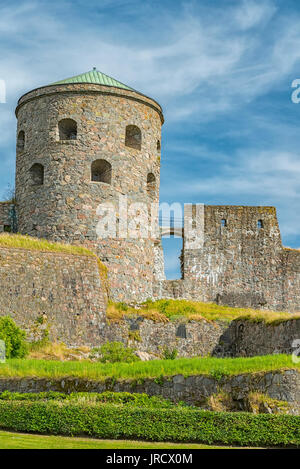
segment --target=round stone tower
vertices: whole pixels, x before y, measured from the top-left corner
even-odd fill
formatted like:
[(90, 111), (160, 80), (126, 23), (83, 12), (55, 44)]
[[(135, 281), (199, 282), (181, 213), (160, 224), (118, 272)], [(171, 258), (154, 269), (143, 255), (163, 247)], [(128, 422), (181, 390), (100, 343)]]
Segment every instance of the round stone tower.
[[(18, 122), (17, 136), (16, 191), (18, 230), (21, 233), (67, 243), (84, 245), (95, 251), (108, 267), (111, 297), (119, 301), (140, 301), (152, 296), (155, 251), (158, 241), (157, 229), (142, 232), (141, 222), (135, 222), (142, 215), (131, 207), (141, 206), (141, 212), (146, 204), (150, 215), (150, 204), (159, 202), (161, 127), (163, 123), (162, 109), (155, 101), (94, 69), (90, 72), (33, 90), (20, 98), (16, 111)], [(103, 209), (103, 204), (110, 202), (115, 209), (115, 214)], [(107, 213), (111, 216), (109, 225), (110, 235), (106, 234)], [(127, 228), (136, 226), (136, 235)], [(156, 218), (152, 227), (157, 228), (159, 222)]]

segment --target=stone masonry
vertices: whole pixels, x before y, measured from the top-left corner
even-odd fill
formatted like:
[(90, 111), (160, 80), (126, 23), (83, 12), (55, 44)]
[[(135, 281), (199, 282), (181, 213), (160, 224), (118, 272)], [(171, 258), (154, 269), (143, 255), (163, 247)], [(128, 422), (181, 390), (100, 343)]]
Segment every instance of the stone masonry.
[(121, 322), (113, 323), (108, 323), (103, 331), (102, 341), (112, 341), (116, 340), (134, 348), (140, 353), (150, 354), (150, 358), (162, 358), (165, 350), (171, 351), (175, 349), (180, 357), (212, 356), (217, 357), (247, 357), (260, 355), (285, 354), (290, 355), (296, 351), (296, 345), (300, 335), (300, 319), (292, 319), (276, 323), (254, 322), (250, 320), (236, 320), (229, 322), (221, 320), (214, 321), (200, 320), (187, 320), (183, 318), (166, 322), (155, 322), (138, 315), (134, 317), (125, 317)]
[(151, 396), (158, 395), (175, 402), (183, 401), (191, 405), (195, 405), (200, 407), (205, 406), (209, 397), (223, 392), (231, 396), (233, 402), (236, 406), (236, 410), (248, 410), (247, 406), (250, 393), (259, 393), (286, 404), (284, 413), (291, 413), (295, 415), (300, 415), (300, 373), (296, 370), (291, 370), (274, 371), (222, 377), (218, 379), (212, 376), (202, 375), (196, 375), (184, 377), (183, 375), (168, 376), (159, 378), (151, 378), (136, 380), (114, 380), (110, 378), (104, 381), (89, 380), (80, 378), (70, 377), (53, 379), (41, 378), (0, 378), (0, 392), (7, 390), (13, 392), (41, 392), (52, 391), (69, 393), (74, 392), (96, 392), (101, 393), (106, 391), (138, 393), (145, 393)]
[(48, 330), (50, 334), (50, 339), (64, 342), (69, 345), (85, 345), (96, 346), (99, 342), (99, 337), (105, 324), (105, 315), (107, 303), (105, 289), (101, 280), (97, 259), (92, 257), (54, 252), (40, 252), (21, 249), (8, 249), (1, 247), (0, 252), (0, 283), (1, 287), (0, 304), (0, 315), (10, 315), (27, 332), (29, 340), (37, 340), (43, 337), (43, 331)]
[[(82, 244), (94, 251), (109, 268), (110, 292), (112, 298), (121, 301), (142, 301), (151, 296), (154, 270), (154, 241), (157, 237), (156, 230), (148, 236), (140, 239), (113, 236), (101, 239), (97, 235), (96, 228), (101, 219), (97, 211), (99, 204), (112, 203), (116, 208), (118, 229), (119, 205), (119, 196), (127, 196), (128, 207), (135, 202), (148, 204), (159, 201), (160, 153), (161, 127), (163, 120), (161, 108), (156, 102), (134, 91), (86, 83), (76, 84), (54, 85), (37, 89), (23, 96), (19, 101), (16, 113), (18, 120), (18, 135), (23, 132), (25, 136), (25, 143), (17, 153), (16, 172), (16, 190), (18, 221), (18, 231), (23, 234), (74, 244)], [(111, 183), (92, 181), (91, 168), (93, 162), (101, 159), (111, 165)], [(72, 119), (77, 125), (77, 139), (61, 139), (58, 123), (64, 119)], [(135, 126), (141, 131), (141, 150), (124, 145), (127, 125)], [(30, 170), (34, 164), (42, 165), (44, 173), (43, 184), (32, 184)], [(151, 193), (147, 183), (148, 174), (154, 175), (155, 183), (151, 182)]]
[(195, 205), (194, 213), (201, 213), (199, 218), (192, 229), (192, 214), (191, 205), (187, 204), (185, 208), (182, 259), (182, 280), (168, 281), (164, 280), (157, 282), (154, 288), (154, 296), (158, 298), (183, 298), (207, 302), (213, 302), (225, 305), (294, 312), (300, 311), (300, 251), (283, 247), (275, 209), (274, 207), (228, 206), (209, 206)]

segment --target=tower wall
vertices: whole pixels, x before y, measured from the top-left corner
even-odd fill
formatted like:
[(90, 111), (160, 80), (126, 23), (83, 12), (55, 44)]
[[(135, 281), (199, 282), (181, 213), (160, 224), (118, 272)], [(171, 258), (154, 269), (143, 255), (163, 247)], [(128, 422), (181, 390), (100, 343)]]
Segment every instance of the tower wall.
[[(184, 279), (198, 285), (204, 301), (212, 301), (241, 306), (261, 307), (275, 305), (282, 306), (282, 284), (283, 278), (280, 274), (283, 248), (282, 247), (280, 232), (274, 207), (224, 206), (204, 206), (204, 219), (203, 244), (200, 249), (189, 249), (189, 239), (184, 239)], [(257, 223), (263, 224), (260, 228)]]
[[(109, 268), (112, 299), (123, 301), (133, 300), (139, 301), (151, 296), (154, 265), (154, 233), (142, 239), (112, 237), (99, 239), (96, 229), (101, 218), (97, 212), (99, 204), (110, 202), (116, 207), (117, 219), (119, 215), (119, 196), (127, 196), (128, 207), (134, 202), (149, 204), (159, 200), (160, 154), (156, 143), (161, 141), (162, 110), (156, 102), (136, 92), (92, 84), (68, 84), (45, 87), (32, 91), (20, 99), (16, 112), (18, 120), (18, 136), (20, 131), (25, 132), (25, 148), (17, 152), (16, 175), (16, 193), (18, 217), (18, 231), (23, 234), (74, 244), (83, 244), (94, 250)], [(111, 184), (91, 181), (91, 163), (99, 158), (111, 164)], [(59, 140), (58, 122), (63, 119), (73, 119), (77, 124), (77, 140)], [(142, 139), (141, 150), (125, 146), (125, 133), (127, 125), (136, 125), (141, 131)], [(33, 186), (30, 168), (36, 163), (44, 166), (44, 184)], [(155, 187), (150, 196), (147, 190), (147, 176), (151, 172), (156, 178)]]

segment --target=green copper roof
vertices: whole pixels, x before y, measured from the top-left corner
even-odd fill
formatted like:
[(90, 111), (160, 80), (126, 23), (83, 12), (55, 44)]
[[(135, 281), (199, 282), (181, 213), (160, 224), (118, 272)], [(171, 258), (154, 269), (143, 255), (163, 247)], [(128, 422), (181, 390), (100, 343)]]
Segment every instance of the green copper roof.
[(101, 72), (95, 68), (88, 72), (69, 78), (53, 83), (52, 85), (64, 84), (77, 83), (86, 83), (104, 85), (109, 86), (135, 91), (131, 88), (109, 76)]

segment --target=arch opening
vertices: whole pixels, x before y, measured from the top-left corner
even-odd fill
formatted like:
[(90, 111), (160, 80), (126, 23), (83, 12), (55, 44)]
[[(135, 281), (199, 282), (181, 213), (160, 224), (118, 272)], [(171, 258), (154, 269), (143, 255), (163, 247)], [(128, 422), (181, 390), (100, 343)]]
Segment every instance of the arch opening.
[(58, 126), (59, 130), (59, 139), (62, 140), (76, 140), (77, 138), (77, 122), (72, 119), (63, 119), (59, 122)]
[(25, 133), (24, 131), (20, 131), (18, 135), (17, 142), (17, 152), (20, 152), (24, 151), (25, 145)]
[(154, 174), (150, 172), (147, 176), (147, 192), (149, 197), (153, 199), (155, 198), (156, 194), (156, 179)]
[(91, 181), (94, 182), (102, 182), (107, 184), (111, 184), (112, 174), (112, 168), (111, 164), (107, 161), (102, 159), (98, 159), (98, 160), (93, 161), (91, 167)]
[(134, 125), (128, 125), (126, 128), (125, 142), (125, 146), (127, 146), (141, 151), (142, 137), (140, 128)]
[(162, 237), (162, 243), (164, 262), (164, 267), (165, 275), (167, 280), (176, 280), (183, 279), (183, 238), (175, 234), (168, 237)]

